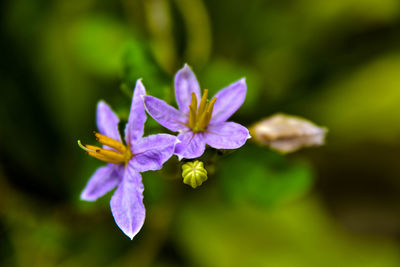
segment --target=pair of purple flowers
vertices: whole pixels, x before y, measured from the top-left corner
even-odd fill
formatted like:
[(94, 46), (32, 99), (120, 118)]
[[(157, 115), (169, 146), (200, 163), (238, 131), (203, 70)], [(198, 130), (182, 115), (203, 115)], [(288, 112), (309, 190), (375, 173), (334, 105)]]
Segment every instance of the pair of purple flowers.
[[(141, 80), (137, 81), (133, 96), (129, 118), (125, 130), (125, 144), (121, 139), (118, 129), (119, 118), (104, 101), (99, 101), (97, 108), (97, 125), (100, 133), (95, 133), (97, 139), (104, 147), (99, 147), (88, 145), (83, 146), (78, 140), (79, 145), (91, 156), (108, 163), (107, 165), (98, 169), (90, 179), (81, 195), (81, 199), (88, 201), (93, 201), (117, 187), (115, 192), (111, 199), (111, 211), (118, 226), (131, 240), (138, 233), (144, 223), (145, 215), (145, 209), (143, 203), (143, 188), (141, 172), (161, 169), (163, 164), (174, 154), (180, 159), (185, 158), (190, 159), (200, 157), (203, 153), (207, 144), (212, 147), (219, 149), (235, 149), (241, 147), (250, 136), (248, 129), (234, 122), (225, 122), (243, 103), (246, 95), (246, 84), (244, 78), (219, 91), (210, 102), (207, 98), (208, 91), (204, 89), (204, 94), (200, 98), (200, 88), (196, 78), (189, 66), (185, 65), (175, 76), (175, 94), (179, 110), (158, 99), (151, 96), (147, 96)], [(176, 137), (168, 134), (157, 134), (143, 137), (146, 118), (145, 110), (159, 123), (173, 132), (180, 132)]]

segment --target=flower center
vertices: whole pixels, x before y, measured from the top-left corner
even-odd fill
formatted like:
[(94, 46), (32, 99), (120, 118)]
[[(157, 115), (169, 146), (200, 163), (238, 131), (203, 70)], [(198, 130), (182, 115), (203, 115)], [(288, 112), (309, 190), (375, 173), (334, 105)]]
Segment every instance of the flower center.
[(194, 132), (202, 132), (206, 131), (206, 129), (211, 119), (214, 105), (216, 100), (216, 96), (209, 102), (207, 98), (209, 90), (205, 89), (199, 105), (197, 109), (197, 99), (196, 95), (192, 91), (192, 101), (189, 107), (189, 121), (187, 125)]
[(79, 139), (78, 144), (82, 149), (86, 151), (88, 155), (105, 162), (117, 164), (126, 164), (132, 157), (132, 153), (131, 155), (130, 149), (120, 142), (114, 139), (100, 134), (101, 133), (94, 132), (97, 141), (102, 144), (114, 149), (114, 150), (109, 149), (105, 149), (100, 147), (89, 145), (83, 145)]

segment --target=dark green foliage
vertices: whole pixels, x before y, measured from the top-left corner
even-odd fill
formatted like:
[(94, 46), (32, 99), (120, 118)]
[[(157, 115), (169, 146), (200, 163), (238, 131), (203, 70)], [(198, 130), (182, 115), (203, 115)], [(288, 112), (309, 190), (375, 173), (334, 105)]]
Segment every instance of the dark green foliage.
[(217, 179), (225, 196), (234, 203), (253, 203), (265, 207), (270, 208), (289, 200), (294, 200), (303, 195), (310, 190), (313, 179), (312, 171), (309, 165), (303, 162), (290, 161), (283, 156), (252, 144), (249, 144), (224, 159), (217, 165)]

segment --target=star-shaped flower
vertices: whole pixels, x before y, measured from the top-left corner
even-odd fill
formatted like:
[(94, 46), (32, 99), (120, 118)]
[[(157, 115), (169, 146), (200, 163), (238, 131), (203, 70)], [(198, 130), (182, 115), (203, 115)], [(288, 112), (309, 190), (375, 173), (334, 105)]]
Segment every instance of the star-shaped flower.
[(176, 145), (174, 153), (181, 159), (186, 158), (190, 159), (199, 157), (203, 154), (206, 144), (217, 149), (235, 149), (240, 147), (245, 144), (246, 140), (250, 137), (248, 129), (241, 125), (233, 122), (225, 122), (244, 102), (246, 94), (246, 83), (244, 78), (231, 84), (217, 93), (210, 102), (207, 100), (208, 92), (207, 88), (200, 99), (200, 88), (196, 78), (189, 66), (185, 64), (183, 68), (176, 73), (175, 80), (175, 95), (179, 110), (178, 110), (161, 100), (151, 96), (145, 96), (145, 107), (149, 114), (158, 122), (165, 127), (174, 132), (179, 132), (177, 138), (181, 141)]
[(144, 110), (143, 97), (146, 93), (142, 82), (138, 79), (133, 96), (130, 114), (125, 130), (125, 145), (122, 141), (118, 129), (119, 120), (117, 116), (105, 102), (99, 101), (97, 108), (97, 125), (100, 133), (95, 133), (97, 139), (103, 146), (103, 148), (89, 145), (84, 146), (78, 141), (79, 145), (91, 156), (109, 163), (105, 166), (99, 168), (92, 176), (81, 194), (81, 200), (94, 201), (116, 187), (117, 188), (112, 197), (110, 203), (112, 213), (116, 222), (119, 227), (126, 235), (132, 239), (140, 230), (145, 220), (145, 209), (143, 203), (143, 192), (144, 188), (142, 182), (141, 172), (161, 169), (164, 162), (172, 156), (177, 137), (166, 134), (159, 134), (142, 137), (144, 132), (144, 124), (146, 120), (146, 115)]

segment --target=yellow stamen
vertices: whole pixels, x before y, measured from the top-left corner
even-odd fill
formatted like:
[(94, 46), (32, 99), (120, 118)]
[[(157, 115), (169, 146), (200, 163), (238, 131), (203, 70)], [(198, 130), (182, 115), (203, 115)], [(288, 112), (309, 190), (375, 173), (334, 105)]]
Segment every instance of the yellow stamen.
[(131, 155), (130, 149), (126, 148), (122, 143), (109, 137), (100, 134), (95, 132), (98, 141), (104, 145), (111, 147), (116, 150), (107, 149), (95, 146), (89, 145), (83, 145), (79, 139), (78, 142), (79, 147), (86, 151), (88, 155), (100, 160), (106, 162), (117, 164), (126, 164), (132, 157), (132, 153)]
[(187, 125), (194, 132), (202, 132), (206, 131), (206, 129), (211, 119), (214, 105), (216, 101), (216, 96), (210, 101), (207, 100), (208, 93), (208, 89), (205, 89), (200, 102), (198, 110), (197, 107), (197, 100), (196, 95), (192, 92), (192, 101), (189, 107), (189, 121)]
[(200, 118), (198, 119), (197, 124), (197, 128), (200, 129), (204, 129), (206, 128), (208, 124), (207, 117), (208, 117), (207, 115), (207, 111), (206, 111), (202, 113)]
[(212, 113), (214, 106), (215, 103), (217, 99), (215, 96), (208, 104), (207, 111), (208, 112)]
[(207, 109), (207, 120), (206, 118), (207, 122), (206, 124), (207, 126), (210, 121), (211, 120), (213, 111), (214, 105), (217, 99), (215, 96), (209, 103)]
[(204, 92), (200, 102), (198, 110), (198, 114), (203, 114), (205, 110), (207, 105), (208, 89), (204, 89)]
[(195, 93), (192, 92), (192, 101), (190, 105), (189, 106), (189, 127), (191, 127), (191, 128), (195, 126), (197, 109), (197, 99)]
[(97, 141), (104, 145), (108, 146), (118, 151), (123, 154), (126, 153), (126, 147), (120, 142), (114, 139), (103, 135), (97, 132), (94, 132), (95, 135), (97, 139)]
[[(121, 163), (125, 161), (125, 159), (124, 155), (119, 153), (112, 150), (105, 149), (101, 148), (97, 148), (95, 152), (107, 158), (112, 159), (118, 161), (122, 162)], [(91, 146), (90, 148), (92, 149)]]
[(80, 140), (77, 141), (77, 142), (80, 148), (88, 152), (94, 152), (94, 153), (97, 151), (89, 149), (83, 145), (82, 144)]
[(98, 153), (98, 151), (100, 148), (100, 147), (89, 145), (85, 145), (86, 148), (90, 150), (90, 152)]
[(100, 154), (91, 152), (87, 152), (87, 154), (99, 160), (110, 163), (119, 164), (123, 163), (124, 161), (121, 162), (120, 160), (111, 159)]

